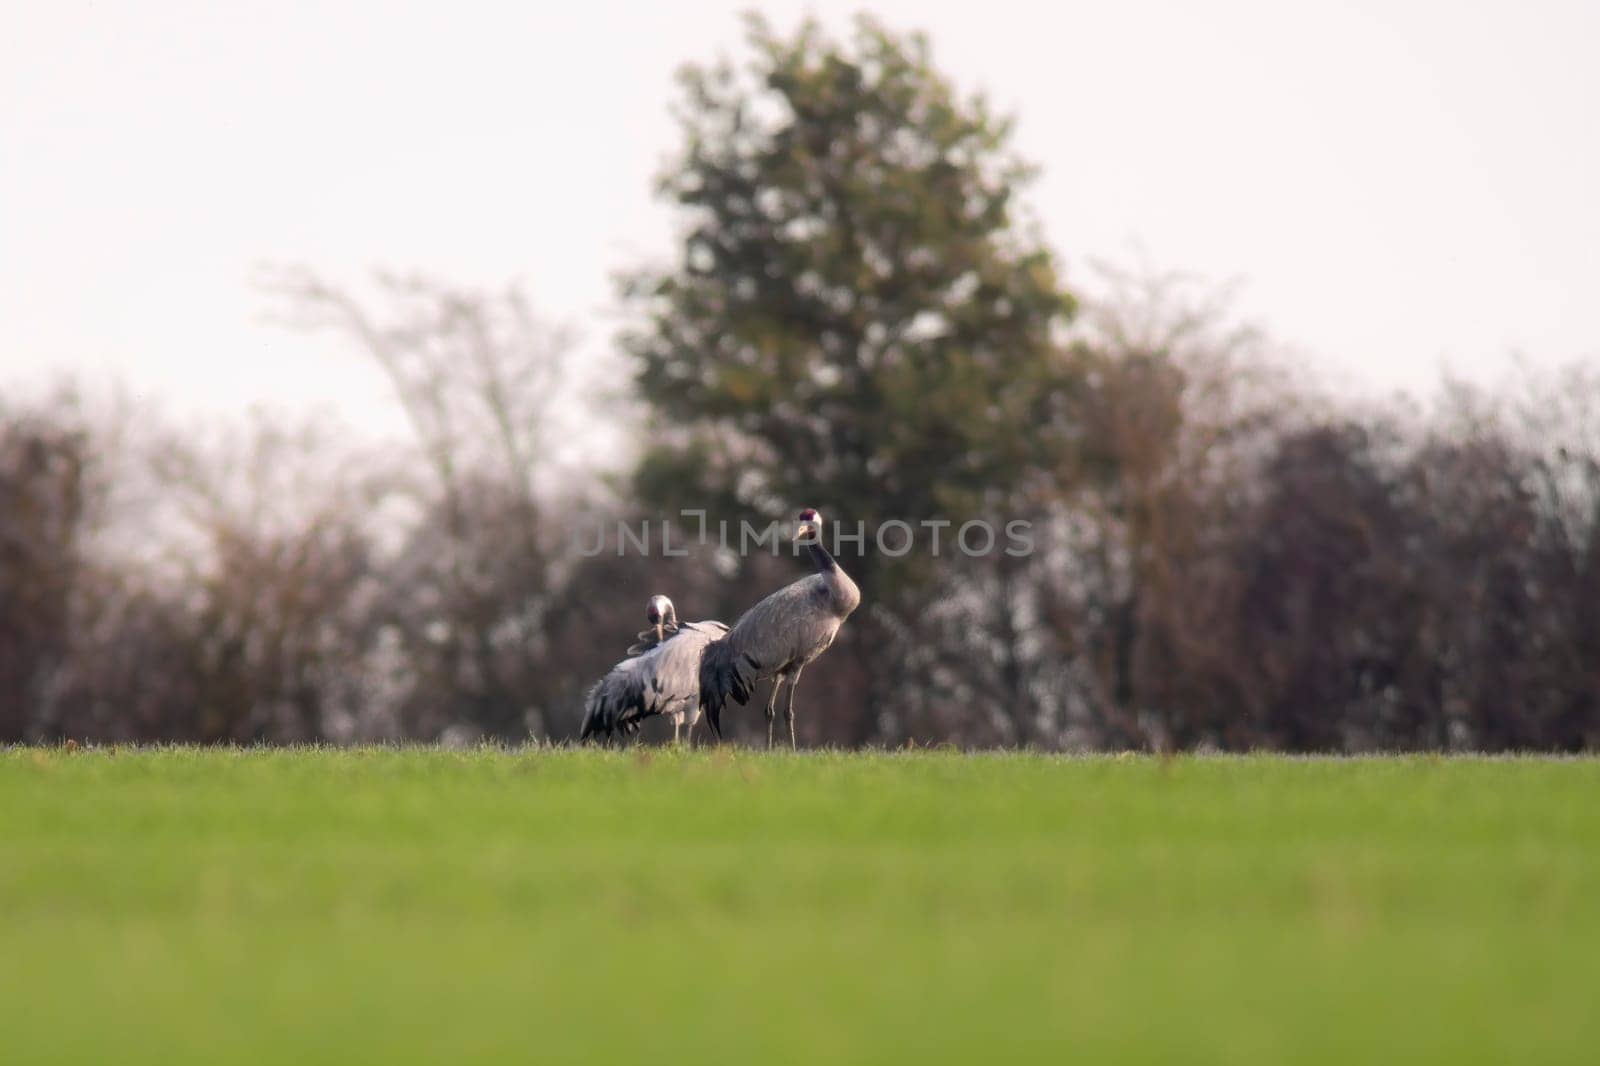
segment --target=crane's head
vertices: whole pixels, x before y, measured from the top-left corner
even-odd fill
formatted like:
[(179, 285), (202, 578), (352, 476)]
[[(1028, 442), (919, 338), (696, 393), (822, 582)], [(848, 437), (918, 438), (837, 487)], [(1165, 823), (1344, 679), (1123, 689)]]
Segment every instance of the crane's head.
[(798, 515), (798, 524), (794, 538), (796, 542), (809, 544), (821, 542), (821, 526), (823, 519), (818, 511), (808, 507)]
[(666, 625), (675, 623), (675, 609), (673, 603), (667, 596), (658, 594), (651, 597), (647, 605), (647, 619), (649, 623), (656, 631), (656, 635), (658, 642), (663, 635), (663, 630)]

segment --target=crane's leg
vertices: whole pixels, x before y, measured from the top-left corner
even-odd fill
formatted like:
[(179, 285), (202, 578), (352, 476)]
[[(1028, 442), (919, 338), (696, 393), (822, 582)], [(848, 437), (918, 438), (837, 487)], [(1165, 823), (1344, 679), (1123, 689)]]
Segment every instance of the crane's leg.
[(776, 706), (779, 690), (783, 681), (782, 676), (775, 676), (765, 711), (768, 728), (768, 742), (767, 746), (769, 750), (773, 747), (774, 739), (774, 725), (776, 713)]
[(680, 730), (682, 723), (682, 715), (675, 715), (673, 719), (674, 729), (674, 735), (673, 742), (674, 746), (680, 745)]
[(794, 697), (801, 671), (798, 667), (789, 678), (789, 687), (785, 710), (785, 718), (790, 737), (792, 750), (797, 750), (795, 726)]

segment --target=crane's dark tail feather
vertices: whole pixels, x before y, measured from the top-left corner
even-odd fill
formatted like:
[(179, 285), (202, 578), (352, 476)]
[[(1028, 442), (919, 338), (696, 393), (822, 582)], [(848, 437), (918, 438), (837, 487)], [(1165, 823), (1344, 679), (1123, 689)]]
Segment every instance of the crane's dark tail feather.
[(619, 733), (625, 735), (638, 727), (639, 720), (648, 714), (646, 689), (642, 682), (634, 676), (623, 676), (613, 673), (592, 687), (586, 697), (585, 712), (580, 729), (579, 741), (595, 740), (606, 743)]
[(751, 678), (747, 676), (745, 663), (737, 654), (729, 641), (724, 639), (708, 643), (702, 654), (699, 674), (700, 704), (712, 732), (716, 739), (721, 740), (720, 715), (729, 698), (742, 705), (748, 700), (752, 686)]
[(603, 681), (592, 686), (585, 698), (585, 708), (579, 735), (580, 742), (592, 740), (603, 740), (608, 732), (602, 722), (603, 716), (600, 707), (600, 697)]

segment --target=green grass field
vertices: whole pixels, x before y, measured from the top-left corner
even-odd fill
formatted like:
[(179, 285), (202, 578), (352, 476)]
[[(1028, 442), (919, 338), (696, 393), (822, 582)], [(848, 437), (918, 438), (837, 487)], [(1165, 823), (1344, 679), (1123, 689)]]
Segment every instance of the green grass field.
[(868, 1061), (1593, 1062), (1600, 1053), (1600, 761), (1521, 759), (1072, 758), (1009, 756), (528, 751), (79, 752), (0, 749), (0, 1060), (6, 1063), (674, 1061), (755, 1063)]

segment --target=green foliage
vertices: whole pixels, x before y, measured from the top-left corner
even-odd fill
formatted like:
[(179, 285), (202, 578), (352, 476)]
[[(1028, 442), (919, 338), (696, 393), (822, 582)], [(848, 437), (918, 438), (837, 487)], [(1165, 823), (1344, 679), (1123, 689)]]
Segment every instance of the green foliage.
[(752, 18), (749, 64), (690, 67), (682, 74), (684, 151), (661, 179), (661, 194), (683, 210), (684, 238), (680, 260), (667, 271), (637, 273), (626, 284), (642, 319), (623, 339), (636, 364), (638, 385), (660, 420), (660, 446), (639, 477), (645, 496), (662, 504), (778, 514), (809, 504), (848, 524), (939, 516), (958, 521), (1002, 504), (1032, 469), (1047, 467), (1064, 406), (1080, 379), (1057, 342), (1074, 309), (1050, 253), (1020, 221), (1015, 197), (1030, 171), (1008, 148), (1010, 122), (994, 115), (981, 97), (963, 97), (931, 66), (924, 38), (896, 36), (868, 19), (859, 20), (848, 44), (832, 40), (812, 21), (787, 38)]
[(1592, 994), (1600, 974), (1600, 765), (1592, 760), (1487, 759), (1079, 758), (943, 754), (765, 756), (747, 752), (126, 750), (0, 749), (0, 1041), (6, 1062), (698, 1062), (1371, 1062), (1588, 1062), (1600, 1032)]

